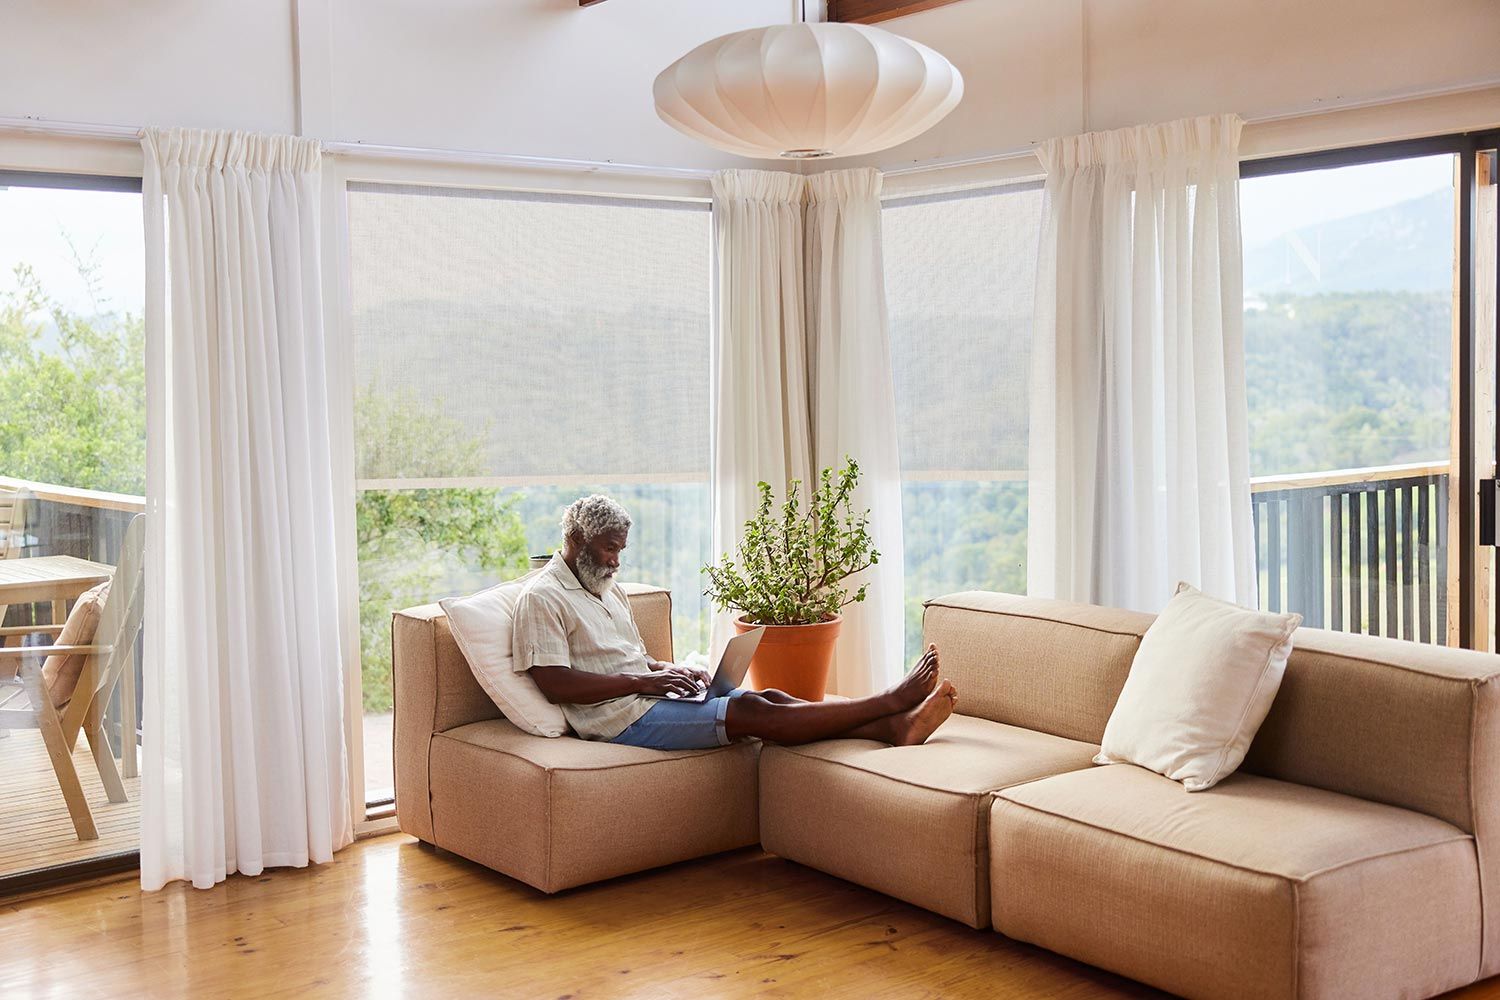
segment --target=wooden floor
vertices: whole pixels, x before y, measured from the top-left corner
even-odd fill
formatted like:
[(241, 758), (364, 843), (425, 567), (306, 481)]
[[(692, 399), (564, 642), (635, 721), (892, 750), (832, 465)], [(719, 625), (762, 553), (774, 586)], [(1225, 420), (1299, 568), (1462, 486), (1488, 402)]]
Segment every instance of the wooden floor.
[(129, 802), (110, 804), (104, 791), (86, 741), (81, 736), (74, 752), (74, 761), (100, 836), (96, 841), (78, 840), (39, 731), (19, 730), (0, 740), (0, 878), (40, 867), (87, 860), (137, 849), (138, 841), (139, 777), (124, 779)]
[[(207, 892), (177, 884), (143, 895), (133, 879), (0, 905), (0, 997), (377, 997), (674, 998), (812, 997), (821, 1000), (889, 998), (1115, 998), (1160, 996), (1152, 990), (988, 932), (978, 931), (751, 849), (546, 897), (500, 875), (397, 834), (355, 844), (329, 865), (238, 878)], [(1487, 983), (1451, 995), (1467, 999), (1500, 997), (1500, 987)]]

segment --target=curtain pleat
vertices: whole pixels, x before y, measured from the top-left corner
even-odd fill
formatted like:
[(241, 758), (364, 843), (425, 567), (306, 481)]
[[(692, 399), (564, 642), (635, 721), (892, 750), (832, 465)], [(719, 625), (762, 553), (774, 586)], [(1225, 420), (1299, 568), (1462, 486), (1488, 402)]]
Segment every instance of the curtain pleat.
[(1243, 348), (1238, 179), (1239, 118), (1228, 114), (1051, 140), (1037, 150), (1048, 175), (1033, 340), (1028, 553), (1029, 594), (1158, 611), (1181, 580), (1248, 606), (1256, 602), (1255, 561), (1249, 490), (1248, 425)]
[[(854, 456), (863, 469), (855, 509), (871, 509), (870, 531), (881, 556), (879, 565), (849, 581), (871, 587), (865, 604), (847, 606), (831, 682), (833, 691), (854, 697), (871, 692), (899, 676), (904, 624), (899, 466), (880, 242), (880, 173), (869, 169), (833, 172), (809, 177), (782, 172), (735, 170), (721, 172), (713, 178), (719, 297), (713, 500), (713, 552), (732, 552), (756, 503), (756, 483), (766, 480), (781, 496), (788, 479), (801, 479), (806, 493), (816, 488), (818, 471)], [(732, 631), (730, 615), (720, 614), (714, 625), (715, 656)]]
[(869, 531), (881, 558), (878, 565), (850, 579), (850, 588), (869, 585), (865, 602), (846, 606), (833, 666), (833, 691), (854, 697), (889, 686), (901, 675), (905, 628), (901, 481), (894, 389), (886, 305), (881, 237), (881, 173), (869, 168), (828, 172), (807, 177), (808, 202), (805, 220), (807, 318), (814, 464), (817, 468), (838, 467), (848, 455), (860, 462), (861, 480), (853, 498), (855, 511), (869, 509)]
[(352, 839), (344, 743), (329, 404), (321, 299), (319, 227), (319, 151), (316, 141), (225, 132), (152, 129), (144, 137), (147, 250), (148, 458), (148, 556), (141, 850), (143, 888), (155, 889), (176, 878), (207, 888), (231, 873), (325, 861)]

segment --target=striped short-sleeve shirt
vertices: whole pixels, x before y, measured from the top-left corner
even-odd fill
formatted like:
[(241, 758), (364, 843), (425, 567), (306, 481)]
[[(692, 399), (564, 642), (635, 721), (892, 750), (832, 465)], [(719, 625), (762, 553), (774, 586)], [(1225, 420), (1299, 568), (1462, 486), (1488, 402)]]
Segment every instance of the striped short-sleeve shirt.
[[(514, 670), (524, 672), (535, 666), (561, 666), (596, 674), (643, 673), (649, 671), (647, 654), (628, 602), (620, 588), (612, 583), (600, 597), (585, 589), (558, 553), (541, 573), (532, 579), (519, 597), (513, 617)], [(565, 718), (580, 737), (597, 740), (612, 740), (653, 707), (654, 701), (633, 694), (593, 704), (559, 704)]]

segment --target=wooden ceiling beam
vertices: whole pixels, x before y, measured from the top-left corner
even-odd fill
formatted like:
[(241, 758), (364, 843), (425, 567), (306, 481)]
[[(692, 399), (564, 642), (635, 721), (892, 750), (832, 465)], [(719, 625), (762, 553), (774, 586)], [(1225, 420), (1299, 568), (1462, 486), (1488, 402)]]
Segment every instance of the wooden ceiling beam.
[(953, 3), (959, 0), (828, 0), (828, 21), (835, 22), (870, 24), (927, 10)]

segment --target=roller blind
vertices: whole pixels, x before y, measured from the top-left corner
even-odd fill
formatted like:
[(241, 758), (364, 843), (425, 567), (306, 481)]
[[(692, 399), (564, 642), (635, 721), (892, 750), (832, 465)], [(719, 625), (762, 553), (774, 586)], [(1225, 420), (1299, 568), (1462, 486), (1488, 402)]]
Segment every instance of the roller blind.
[(946, 194), (887, 200), (882, 215), (889, 322), (903, 476), (915, 478), (976, 478), (1025, 470), (1027, 462), (1029, 351), (1042, 198), (1041, 184), (1031, 183)]
[[(477, 477), (518, 484), (556, 482), (659, 482), (707, 480), (709, 461), (711, 217), (708, 205), (383, 184), (354, 184), (349, 187), (348, 208), (357, 395), (405, 406), (474, 443), (462, 476)], [(386, 452), (377, 442), (360, 441), (358, 477), (367, 481), (441, 475), (430, 467), (434, 452), (413, 463), (409, 449)]]

